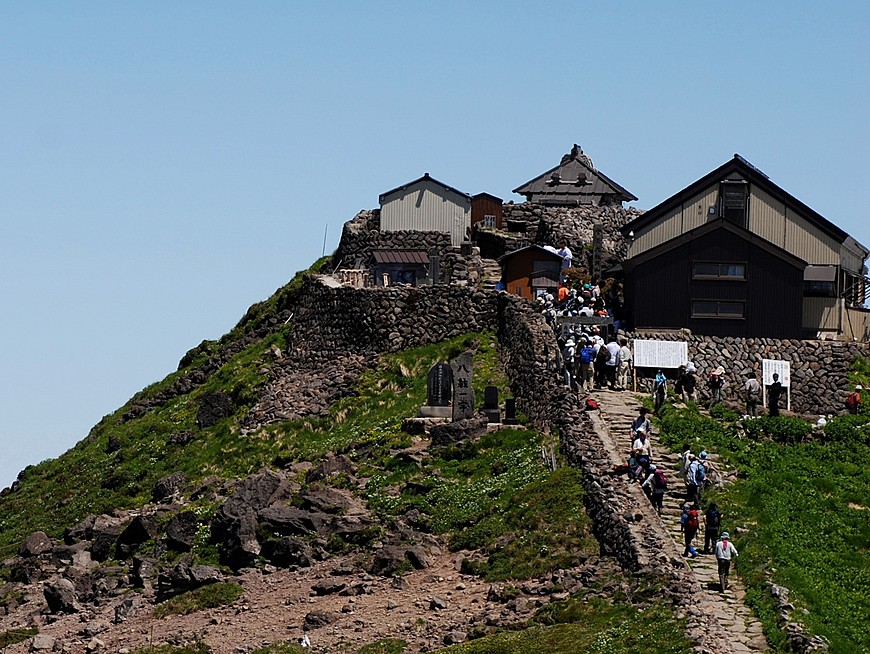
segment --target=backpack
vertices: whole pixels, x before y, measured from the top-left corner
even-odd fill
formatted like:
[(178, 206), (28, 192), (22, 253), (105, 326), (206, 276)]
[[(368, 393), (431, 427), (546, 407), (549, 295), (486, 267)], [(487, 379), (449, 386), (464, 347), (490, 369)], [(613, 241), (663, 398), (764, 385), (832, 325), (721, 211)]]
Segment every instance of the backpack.
[(602, 364), (606, 364), (610, 360), (611, 356), (609, 351), (603, 343), (599, 349), (596, 356), (596, 363)]
[(721, 518), (721, 514), (716, 510), (709, 510), (706, 515), (706, 521), (707, 527), (712, 528), (717, 528), (720, 526)]
[(860, 403), (860, 395), (856, 392), (852, 392), (847, 398), (845, 402), (847, 409), (852, 410), (856, 409)]
[(688, 528), (697, 529), (699, 526), (699, 520), (698, 511), (694, 509), (690, 509), (687, 513), (687, 518), (686, 525)]
[(703, 465), (695, 461), (693, 464), (694, 465), (693, 478), (694, 483), (698, 486), (702, 486), (706, 477), (706, 471)]
[(654, 488), (661, 490), (667, 490), (667, 480), (664, 475), (664, 472), (660, 470), (656, 470), (654, 474), (653, 483)]
[(587, 399), (585, 402), (585, 409), (588, 411), (598, 410), (599, 409), (599, 405), (598, 404), (595, 400), (591, 399)]

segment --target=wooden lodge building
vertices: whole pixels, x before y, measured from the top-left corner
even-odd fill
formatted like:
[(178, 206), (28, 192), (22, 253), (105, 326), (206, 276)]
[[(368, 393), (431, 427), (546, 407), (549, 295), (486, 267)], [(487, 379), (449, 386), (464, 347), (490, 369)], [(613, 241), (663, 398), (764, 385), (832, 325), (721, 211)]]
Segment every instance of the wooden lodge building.
[(863, 308), (868, 288), (866, 261), (869, 249), (780, 187), (739, 155), (734, 158), (621, 228), (629, 243), (624, 265), (626, 306), (636, 329), (689, 329), (694, 333), (717, 336), (787, 338), (837, 338), (867, 340), (870, 335), (870, 312)]

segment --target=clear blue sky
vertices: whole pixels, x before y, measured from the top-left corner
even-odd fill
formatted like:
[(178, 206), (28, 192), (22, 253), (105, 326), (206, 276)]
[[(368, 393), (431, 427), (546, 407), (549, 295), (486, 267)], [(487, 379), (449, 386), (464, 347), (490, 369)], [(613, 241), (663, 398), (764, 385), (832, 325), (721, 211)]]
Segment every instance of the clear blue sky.
[(512, 200), (511, 189), (555, 164), (576, 141), (601, 170), (639, 197), (638, 208), (649, 208), (739, 153), (770, 176), (772, 180), (863, 242), (870, 245), (864, 193), (870, 178), (868, 120), (870, 69), (870, 3), (862, 2), (437, 2), (43, 2), (36, 0), (0, 4), (0, 372), (0, 487), (8, 485), (23, 466), (59, 455), (141, 388), (166, 376), (190, 347), (228, 332), (251, 304), (265, 298), (320, 255), (327, 227), (327, 252), (335, 248), (343, 223), (361, 209), (377, 207), (378, 194), (427, 172), (469, 193), (486, 191)]

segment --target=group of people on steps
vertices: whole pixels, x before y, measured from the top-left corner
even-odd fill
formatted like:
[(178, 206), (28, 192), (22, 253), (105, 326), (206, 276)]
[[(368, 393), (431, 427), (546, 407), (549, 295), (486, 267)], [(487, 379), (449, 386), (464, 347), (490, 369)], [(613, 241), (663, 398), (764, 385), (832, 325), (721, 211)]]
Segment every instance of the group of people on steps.
[[(704, 450), (695, 456), (688, 445), (682, 449), (680, 475), (685, 483), (686, 501), (682, 506), (680, 524), (685, 546), (683, 557), (695, 558), (700, 555), (693, 545), (703, 522), (704, 529), (704, 543), (702, 553), (716, 556), (721, 591), (727, 591), (731, 562), (739, 556), (728, 532), (721, 532), (723, 515), (715, 502), (711, 502), (702, 515), (701, 511), (703, 490), (715, 468)], [(631, 423), (631, 446), (628, 457), (629, 479), (639, 482), (658, 514), (662, 515), (664, 498), (668, 488), (668, 481), (664, 470), (653, 463), (651, 442), (652, 426), (646, 407), (640, 407), (639, 414)]]

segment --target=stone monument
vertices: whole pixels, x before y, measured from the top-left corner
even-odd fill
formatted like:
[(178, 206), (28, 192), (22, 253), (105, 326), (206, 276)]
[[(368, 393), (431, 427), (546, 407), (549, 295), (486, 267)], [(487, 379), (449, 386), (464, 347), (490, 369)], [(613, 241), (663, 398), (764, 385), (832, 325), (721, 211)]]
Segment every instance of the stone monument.
[(451, 363), (454, 391), (452, 419), (456, 421), (473, 417), (475, 404), (474, 391), (472, 385), (473, 355), (472, 351), (466, 351)]
[(427, 404), (420, 409), (419, 417), (427, 417), (451, 418), (452, 414), (450, 403), (454, 388), (453, 371), (449, 364), (440, 362), (430, 368), (427, 380)]
[(484, 401), (483, 410), (489, 423), (500, 423), (501, 419), (498, 395), (498, 388), (494, 386), (487, 386), (484, 390)]

